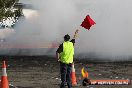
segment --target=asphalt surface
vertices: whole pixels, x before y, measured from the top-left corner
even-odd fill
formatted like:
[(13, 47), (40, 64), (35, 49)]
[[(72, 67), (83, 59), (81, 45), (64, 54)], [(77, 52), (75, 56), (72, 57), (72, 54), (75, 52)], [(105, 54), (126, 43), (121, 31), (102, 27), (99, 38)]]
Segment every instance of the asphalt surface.
[[(16, 88), (59, 88), (60, 83), (61, 81), (60, 79), (59, 64), (56, 60), (55, 58), (47, 56), (9, 56), (5, 58), (7, 65), (7, 72), (9, 83), (13, 85)], [(76, 76), (78, 85), (72, 88), (132, 88), (132, 85), (92, 85), (82, 86), (82, 82), (83, 78), (82, 79), (81, 71), (82, 67), (85, 67), (85, 70), (87, 70), (89, 74), (89, 79), (127, 79), (131, 80), (132, 78), (132, 62), (129, 61), (125, 62), (102, 62), (88, 61), (88, 59), (86, 60), (75, 60), (75, 62)], [(0, 62), (3, 60), (3, 57), (1, 57)], [(1, 66), (3, 64), (1, 63), (0, 63)], [(1, 75), (1, 70), (0, 73)]]

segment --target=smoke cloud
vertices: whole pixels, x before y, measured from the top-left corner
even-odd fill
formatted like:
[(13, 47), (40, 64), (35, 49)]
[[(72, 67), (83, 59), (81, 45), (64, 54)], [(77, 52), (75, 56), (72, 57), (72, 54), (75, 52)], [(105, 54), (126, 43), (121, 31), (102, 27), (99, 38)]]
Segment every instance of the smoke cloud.
[[(36, 0), (21, 0), (19, 1), (26, 4), (30, 4), (34, 7), (33, 8), (32, 10), (25, 10), (25, 14), (28, 13), (32, 13), (29, 15), (27, 14), (25, 18), (21, 18), (21, 19), (17, 24), (14, 30), (15, 30), (15, 34), (11, 35), (13, 36), (7, 39), (10, 44), (22, 44), (32, 46), (30, 45), (44, 44), (48, 44), (53, 42), (57, 42), (62, 43), (64, 34), (70, 34), (72, 38), (73, 37), (74, 31), (79, 28), (80, 29), (79, 33), (79, 37), (76, 40), (75, 51), (77, 56), (90, 57), (97, 57), (101, 58), (122, 56), (126, 58), (130, 56), (131, 56), (132, 50), (132, 46), (131, 48), (132, 42), (131, 38), (132, 28), (131, 24), (132, 22), (132, 12), (128, 9), (132, 8), (131, 2), (132, 2), (131, 0), (85, 0), (75, 0), (77, 1), (69, 0)], [(79, 26), (85, 17), (88, 13), (91, 17), (96, 23), (89, 31)], [(49, 50), (45, 52), (39, 52), (39, 49), (37, 52), (31, 51), (29, 53), (34, 55), (34, 53), (41, 54), (45, 53), (46, 54), (50, 52), (54, 53), (54, 50), (49, 49), (51, 50)]]

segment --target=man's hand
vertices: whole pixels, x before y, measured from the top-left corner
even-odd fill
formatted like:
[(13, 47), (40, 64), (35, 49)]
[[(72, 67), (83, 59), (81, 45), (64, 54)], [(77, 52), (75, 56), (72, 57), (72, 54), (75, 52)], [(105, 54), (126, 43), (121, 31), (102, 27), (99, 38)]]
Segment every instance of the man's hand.
[(79, 30), (78, 28), (75, 32), (75, 34), (77, 34)]
[(74, 37), (74, 39), (78, 36), (78, 32), (79, 30), (78, 28), (75, 32), (73, 39)]

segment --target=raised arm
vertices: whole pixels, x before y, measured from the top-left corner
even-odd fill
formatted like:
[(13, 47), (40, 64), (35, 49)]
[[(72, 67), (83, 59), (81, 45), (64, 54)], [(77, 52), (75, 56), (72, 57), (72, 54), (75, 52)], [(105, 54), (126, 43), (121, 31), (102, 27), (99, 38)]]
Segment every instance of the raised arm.
[(78, 28), (75, 32), (73, 39), (76, 39), (78, 35), (79, 30)]

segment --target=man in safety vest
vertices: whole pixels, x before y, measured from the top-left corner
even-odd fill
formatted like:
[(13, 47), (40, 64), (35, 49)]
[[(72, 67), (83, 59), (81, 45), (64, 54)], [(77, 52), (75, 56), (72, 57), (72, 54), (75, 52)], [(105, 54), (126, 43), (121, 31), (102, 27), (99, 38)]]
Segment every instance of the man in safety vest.
[(70, 42), (69, 39), (70, 41), (70, 36), (68, 34), (64, 36), (64, 41), (59, 47), (56, 52), (56, 56), (59, 62), (60, 62), (60, 66), (61, 78), (61, 83), (60, 88), (65, 88), (65, 84), (67, 83), (68, 88), (69, 88), (73, 87), (71, 85), (71, 69), (73, 61), (74, 51), (74, 47), (75, 39), (77, 36), (78, 31), (77, 29), (74, 35), (74, 37)]

